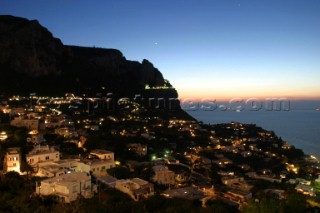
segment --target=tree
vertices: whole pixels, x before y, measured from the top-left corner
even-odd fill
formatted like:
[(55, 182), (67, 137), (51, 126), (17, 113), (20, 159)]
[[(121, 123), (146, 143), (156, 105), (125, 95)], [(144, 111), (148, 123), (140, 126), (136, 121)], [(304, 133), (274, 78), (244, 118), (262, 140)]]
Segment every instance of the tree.
[(307, 206), (307, 202), (305, 196), (301, 194), (295, 193), (297, 192), (293, 192), (289, 194), (285, 202), (284, 211), (285, 213), (296, 212), (294, 213), (299, 213), (306, 212)]
[(20, 143), (24, 143), (26, 142), (27, 134), (27, 129), (25, 128), (18, 128), (18, 129), (14, 131), (14, 133), (13, 138), (15, 142)]
[(7, 172), (5, 175), (5, 180), (12, 179), (16, 179), (20, 180), (21, 178), (20, 174), (14, 171), (9, 171), (11, 172)]
[[(213, 200), (212, 202), (211, 200), (206, 203), (206, 204), (208, 211), (206, 212), (223, 213), (227, 213), (238, 212), (238, 210), (236, 208), (226, 204), (221, 201), (217, 200)], [(256, 211), (251, 211), (254, 212)]]
[(252, 200), (248, 205), (244, 206), (242, 212), (247, 213), (255, 212), (256, 213), (283, 213), (283, 203), (278, 200), (279, 199), (274, 198), (270, 195), (265, 195), (265, 196), (261, 198), (259, 202), (256, 202)]
[(29, 178), (29, 174), (30, 175), (34, 172), (34, 168), (29, 164), (26, 162), (22, 162), (20, 167), (20, 171), (24, 173), (25, 171), (27, 174), (27, 178)]
[(167, 204), (167, 200), (163, 196), (157, 195), (155, 195), (151, 197), (144, 202), (145, 203), (145, 207), (148, 212), (152, 212), (159, 211), (159, 212), (163, 211)]

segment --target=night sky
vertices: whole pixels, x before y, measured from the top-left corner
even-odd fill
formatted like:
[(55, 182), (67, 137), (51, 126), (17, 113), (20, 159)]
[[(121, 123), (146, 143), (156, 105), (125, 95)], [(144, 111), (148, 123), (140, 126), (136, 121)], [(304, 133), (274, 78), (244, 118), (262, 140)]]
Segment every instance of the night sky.
[(141, 61), (145, 58), (152, 62), (177, 89), (181, 97), (200, 98), (214, 98), (283, 97), (301, 99), (320, 99), (320, 0), (139, 0), (103, 0), (93, 1), (75, 0), (56, 0), (52, 1), (34, 0), (29, 1), (21, 0), (0, 0), (0, 15), (7, 14), (37, 20), (52, 32), (54, 36), (60, 38), (64, 44), (73, 45), (119, 49), (127, 59)]

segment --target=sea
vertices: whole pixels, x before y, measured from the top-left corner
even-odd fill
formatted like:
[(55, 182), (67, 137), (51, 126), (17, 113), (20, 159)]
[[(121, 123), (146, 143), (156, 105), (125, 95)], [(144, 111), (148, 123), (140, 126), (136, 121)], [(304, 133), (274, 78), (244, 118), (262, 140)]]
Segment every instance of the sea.
[(252, 102), (248, 105), (244, 104), (236, 104), (228, 102), (214, 103), (213, 107), (207, 107), (211, 105), (200, 103), (182, 106), (183, 109), (197, 120), (207, 124), (212, 124), (229, 123), (233, 121), (248, 124), (255, 124), (267, 130), (274, 131), (278, 137), (279, 137), (293, 145), (297, 148), (302, 149), (306, 154), (313, 155), (320, 159), (320, 100), (316, 101), (291, 101), (286, 103), (279, 107), (281, 104), (273, 108), (264, 104), (260, 104), (258, 108), (252, 106)]

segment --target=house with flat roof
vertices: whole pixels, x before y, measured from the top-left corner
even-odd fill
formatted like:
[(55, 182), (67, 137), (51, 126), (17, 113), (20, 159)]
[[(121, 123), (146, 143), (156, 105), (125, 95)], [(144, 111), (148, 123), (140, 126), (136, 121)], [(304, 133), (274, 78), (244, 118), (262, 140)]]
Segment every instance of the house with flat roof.
[(36, 174), (36, 176), (43, 177), (55, 177), (63, 175), (68, 173), (75, 172), (79, 161), (81, 160), (79, 159), (63, 159), (65, 160), (53, 161), (46, 161), (38, 163), (38, 170)]
[(58, 196), (61, 200), (63, 202), (69, 203), (76, 200), (81, 197), (86, 198), (92, 198), (96, 189), (91, 182), (91, 176), (84, 172), (76, 172), (73, 173), (62, 175), (58, 177), (55, 177), (44, 180), (37, 184), (36, 191), (37, 195), (53, 195)]
[(115, 167), (115, 162), (112, 160), (92, 159), (94, 160), (87, 159), (83, 159), (85, 160), (82, 160), (76, 164), (76, 171), (82, 172), (86, 172), (91, 174), (95, 176), (105, 176), (107, 175), (107, 171), (105, 170)]
[(100, 159), (109, 160), (114, 161), (114, 153), (110, 151), (101, 149), (95, 149), (96, 150), (92, 150), (90, 153), (90, 155), (98, 157)]
[(138, 201), (142, 199), (146, 198), (154, 194), (154, 188), (153, 184), (152, 184), (147, 181), (143, 180), (139, 178), (132, 178), (134, 179), (129, 179), (123, 180), (123, 179), (115, 181), (115, 188), (120, 191), (129, 195), (133, 200)]
[(26, 161), (32, 166), (37, 166), (38, 163), (49, 161), (59, 161), (60, 159), (60, 152), (55, 150), (53, 147), (49, 147), (48, 145), (40, 146), (42, 145), (38, 145), (34, 147), (34, 149), (29, 152), (30, 153), (26, 155)]
[(55, 161), (50, 161), (38, 163), (38, 170), (36, 175), (42, 177), (56, 177), (64, 174), (76, 172), (84, 172), (88, 174), (96, 176), (96, 177), (107, 176), (107, 169), (115, 167), (115, 162), (110, 160), (92, 159), (67, 159), (63, 160)]

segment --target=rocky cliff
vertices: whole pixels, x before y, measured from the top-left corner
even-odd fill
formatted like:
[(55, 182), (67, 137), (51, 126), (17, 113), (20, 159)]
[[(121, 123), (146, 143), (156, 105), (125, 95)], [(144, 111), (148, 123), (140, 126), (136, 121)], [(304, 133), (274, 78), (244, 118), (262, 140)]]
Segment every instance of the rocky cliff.
[(143, 60), (142, 63), (127, 60), (119, 50), (113, 49), (93, 48), (64, 45), (59, 39), (55, 38), (47, 29), (40, 25), (38, 21), (10, 16), (0, 16), (0, 93), (11, 94), (27, 94), (33, 92), (43, 95), (61, 95), (67, 92), (84, 93), (110, 92), (126, 96), (141, 92), (146, 84), (153, 86), (164, 85), (164, 80), (162, 74), (148, 60)]

